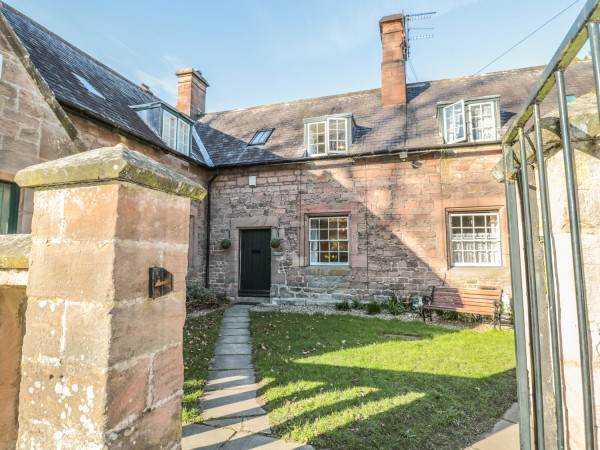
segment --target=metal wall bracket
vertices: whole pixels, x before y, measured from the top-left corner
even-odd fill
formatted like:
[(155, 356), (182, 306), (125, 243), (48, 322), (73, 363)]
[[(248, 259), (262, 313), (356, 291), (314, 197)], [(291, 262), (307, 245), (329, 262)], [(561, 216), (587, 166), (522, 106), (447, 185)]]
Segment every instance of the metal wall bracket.
[(173, 287), (173, 275), (165, 269), (160, 267), (150, 267), (149, 270), (149, 298), (156, 298), (164, 295), (172, 291)]

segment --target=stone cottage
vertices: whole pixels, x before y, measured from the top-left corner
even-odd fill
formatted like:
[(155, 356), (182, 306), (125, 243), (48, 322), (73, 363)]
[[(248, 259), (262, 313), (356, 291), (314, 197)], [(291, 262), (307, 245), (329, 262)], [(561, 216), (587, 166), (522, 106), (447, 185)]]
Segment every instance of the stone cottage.
[[(32, 193), (13, 184), (14, 174), (23, 167), (90, 149), (122, 143), (165, 164), (209, 189), (205, 204), (191, 202), (188, 281), (197, 281), (233, 298), (260, 297), (275, 302), (328, 302), (354, 298), (384, 298), (391, 293), (410, 295), (436, 285), (510, 288), (504, 188), (488, 174), (501, 154), (500, 137), (544, 68), (538, 67), (427, 82), (407, 84), (405, 75), (406, 41), (403, 15), (384, 16), (379, 23), (383, 50), (382, 88), (223, 112), (207, 113), (204, 108), (208, 83), (197, 69), (178, 70), (178, 104), (173, 107), (155, 96), (147, 85), (137, 86), (8, 5), (0, 8), (0, 233), (28, 233), (31, 227)], [(574, 98), (594, 89), (590, 62), (573, 63), (567, 71), (568, 93)]]

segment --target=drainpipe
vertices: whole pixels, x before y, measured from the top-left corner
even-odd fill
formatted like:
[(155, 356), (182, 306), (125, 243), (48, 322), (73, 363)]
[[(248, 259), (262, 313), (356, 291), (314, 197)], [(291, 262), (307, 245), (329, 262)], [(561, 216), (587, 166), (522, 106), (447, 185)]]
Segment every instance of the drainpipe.
[(212, 178), (208, 181), (207, 186), (207, 193), (206, 197), (207, 201), (206, 216), (206, 234), (205, 275), (205, 287), (208, 288), (209, 286), (209, 273), (210, 251), (211, 220), (211, 185), (213, 181), (219, 176), (219, 171), (217, 167), (216, 172)]

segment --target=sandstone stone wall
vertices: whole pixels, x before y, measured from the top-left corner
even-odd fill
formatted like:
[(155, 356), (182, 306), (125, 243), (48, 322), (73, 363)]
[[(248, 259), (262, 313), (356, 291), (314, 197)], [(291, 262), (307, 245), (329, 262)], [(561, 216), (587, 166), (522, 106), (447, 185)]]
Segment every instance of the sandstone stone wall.
[[(7, 37), (13, 32), (7, 28), (0, 14), (0, 54), (1, 58), (0, 79), (0, 180), (12, 182), (17, 171), (31, 165), (69, 155), (79, 150), (64, 128), (51, 105), (56, 101), (47, 86), (40, 86), (30, 73), (23, 64), (27, 59), (23, 49), (12, 45), (15, 41), (8, 42)], [(30, 233), (33, 193), (29, 190), (22, 190), (19, 208), (18, 233)]]
[(28, 256), (31, 246), (30, 235), (9, 235), (0, 237), (0, 387), (0, 450), (14, 449), (17, 440), (18, 424), (19, 389), (21, 377), (21, 360), (23, 336), (25, 332), (25, 313), (27, 305), (27, 299), (25, 291), (27, 280), (28, 264), (29, 260)]
[[(497, 148), (482, 147), (457, 150), (443, 154), (436, 152), (420, 155), (402, 163), (397, 156), (312, 162), (307, 164), (223, 170), (214, 182), (211, 246), (211, 288), (237, 297), (239, 269), (239, 230), (246, 228), (271, 228), (273, 236), (281, 238), (283, 256), (272, 256), (272, 280), (271, 297), (280, 301), (308, 302), (329, 302), (356, 297), (385, 297), (394, 292), (401, 295), (409, 295), (444, 283), (465, 287), (502, 287), (509, 290), (509, 278), (504, 203), (504, 186), (489, 177), (489, 171), (500, 155)], [(449, 268), (447, 249), (447, 213), (454, 210), (467, 210), (490, 209), (500, 211), (502, 238), (503, 266), (494, 268)], [(319, 215), (348, 215), (350, 226), (350, 267), (309, 266), (308, 254), (308, 217)], [(218, 244), (224, 237), (232, 240), (232, 247), (224, 251)], [(249, 187), (249, 176), (256, 176), (256, 187)]]

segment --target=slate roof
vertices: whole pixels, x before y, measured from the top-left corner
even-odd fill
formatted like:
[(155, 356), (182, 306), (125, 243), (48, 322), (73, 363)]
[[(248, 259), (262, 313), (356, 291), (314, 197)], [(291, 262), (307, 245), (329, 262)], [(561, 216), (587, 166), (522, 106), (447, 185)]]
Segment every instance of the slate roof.
[[(381, 89), (371, 90), (207, 114), (195, 124), (195, 129), (212, 163), (204, 159), (195, 139), (192, 140), (192, 158), (203, 164), (219, 166), (231, 166), (295, 160), (306, 156), (304, 144), (304, 119), (342, 113), (352, 113), (356, 128), (348, 154), (352, 155), (405, 148), (431, 148), (443, 146), (436, 116), (438, 103), (495, 95), (500, 95), (501, 133), (505, 131), (545, 67), (534, 67), (474, 76), (407, 84), (407, 105), (381, 107)], [(9, 6), (3, 4), (1, 11), (30, 53), (31, 60), (62, 103), (80, 108), (108, 122), (122, 127), (164, 148), (168, 148), (129, 106), (155, 102), (160, 100)], [(591, 61), (572, 63), (566, 73), (567, 93), (578, 96), (593, 90), (593, 82)], [(275, 128), (266, 145), (254, 146), (247, 145), (258, 129)], [(80, 74), (104, 95), (104, 99), (89, 92), (72, 73)], [(543, 113), (556, 106), (556, 95), (552, 92), (542, 106)]]
[[(32, 62), (45, 80), (61, 103), (77, 107), (103, 120), (121, 127), (164, 148), (168, 148), (164, 142), (153, 132), (130, 106), (161, 101), (155, 96), (149, 94), (136, 85), (26, 16), (6, 4), (2, 4), (1, 11), (29, 53)], [(105, 97), (102, 98), (90, 92), (79, 82), (74, 73), (83, 77)], [(205, 165), (204, 159), (196, 143), (192, 139), (192, 158)]]
[[(407, 85), (407, 105), (382, 107), (381, 102), (381, 90), (379, 89), (208, 114), (201, 118), (195, 127), (216, 166), (227, 166), (291, 160), (305, 157), (304, 136), (304, 119), (334, 114), (352, 113), (357, 127), (349, 151), (350, 155), (403, 148), (438, 147), (444, 144), (439, 132), (438, 121), (436, 117), (438, 103), (456, 101), (494, 95), (500, 95), (501, 125), (501, 134), (506, 130), (510, 121), (516, 114), (543, 70), (543, 66), (480, 75), (411, 84)], [(568, 94), (581, 95), (593, 89), (592, 67), (589, 61), (573, 63), (568, 69), (565, 76)], [(247, 146), (257, 130), (262, 128), (275, 128), (267, 143), (261, 146)], [(556, 94), (552, 92), (542, 106), (542, 111), (556, 107)]]

